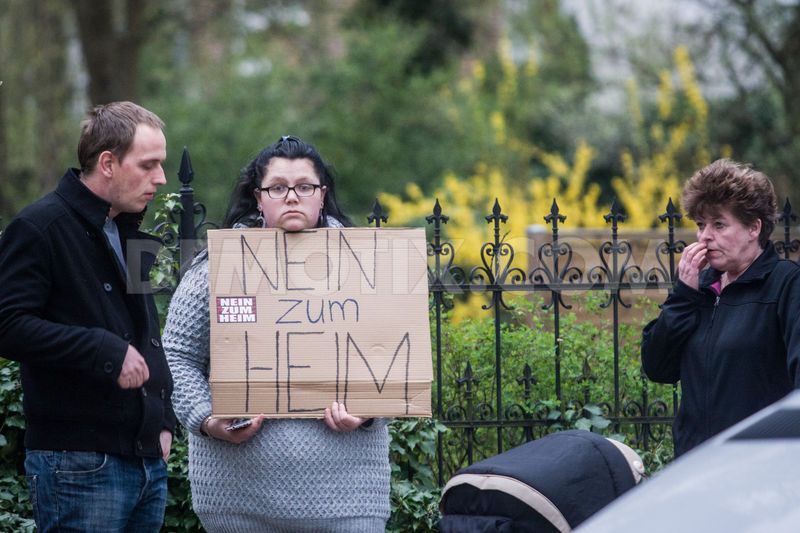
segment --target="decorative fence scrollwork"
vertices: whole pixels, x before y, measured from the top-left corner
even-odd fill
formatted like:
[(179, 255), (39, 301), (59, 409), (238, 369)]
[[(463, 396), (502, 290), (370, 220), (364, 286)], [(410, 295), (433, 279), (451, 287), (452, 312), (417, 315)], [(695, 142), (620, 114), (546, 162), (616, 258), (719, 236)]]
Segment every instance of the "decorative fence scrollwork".
[[(582, 411), (591, 406), (610, 421), (612, 431), (631, 435), (631, 444), (645, 451), (669, 436), (669, 427), (678, 405), (677, 387), (651, 384), (643, 374), (621, 377), (620, 311), (631, 312), (630, 294), (648, 294), (662, 298), (676, 279), (676, 265), (687, 243), (675, 236), (682, 217), (670, 198), (664, 213), (654, 216), (667, 230), (652, 250), (654, 265), (646, 270), (633, 261), (634, 246), (620, 236), (620, 226), (627, 218), (615, 200), (604, 218), (611, 235), (595, 249), (596, 255), (584, 270), (575, 264), (576, 254), (573, 246), (558, 234), (568, 219), (554, 199), (549, 213), (542, 217), (550, 230), (550, 239), (526, 254), (518, 254), (512, 245), (504, 240), (501, 228), (509, 221), (498, 200), (484, 220), (491, 225), (490, 238), (480, 248), (480, 265), (460, 265), (454, 245), (445, 238), (445, 225), (450, 221), (438, 199), (426, 221), (433, 231), (427, 246), (431, 318), (434, 322), (435, 417), (452, 430), (437, 440), (437, 464), (440, 485), (457, 468), (508, 447), (537, 438), (562, 422), (565, 409)], [(468, 360), (457, 376), (445, 374), (444, 362), (454, 355), (446, 353), (442, 335), (447, 313), (466, 294), (485, 294), (488, 302), (481, 307), (493, 321), (493, 334), (483, 341), (494, 346), (493, 374), (479, 375)], [(578, 312), (564, 298), (581, 294), (601, 294), (600, 309), (608, 311), (607, 323), (611, 331), (610, 361), (595, 356), (596, 347), (582, 355), (581, 369), (566, 376), (575, 395), (565, 398), (562, 365), (570, 333), (565, 327), (563, 312)], [(509, 293), (544, 297), (540, 309), (549, 315), (549, 322), (541, 333), (551, 340), (545, 354), (532, 349), (518, 376), (503, 375), (504, 353), (503, 325), (513, 307), (506, 298)], [(196, 250), (184, 248), (186, 242), (194, 243), (201, 229), (214, 225), (206, 221), (205, 206), (195, 201), (191, 184), (194, 174), (185, 148), (179, 174), (181, 208), (170, 215), (172, 223), (179, 218), (179, 237), (164, 231), (168, 246), (172, 246), (184, 269)], [(776, 248), (785, 258), (794, 258), (800, 250), (800, 241), (791, 237), (791, 226), (797, 220), (787, 199), (779, 218), (779, 229), (774, 233)], [(379, 228), (390, 219), (377, 200), (367, 221)], [(534, 375), (533, 361), (552, 361), (552, 376)], [(596, 397), (594, 390), (602, 380), (611, 381), (611, 397)], [(518, 257), (536, 258), (536, 264), (517, 265)], [(443, 392), (446, 383), (449, 392), (446, 399)]]

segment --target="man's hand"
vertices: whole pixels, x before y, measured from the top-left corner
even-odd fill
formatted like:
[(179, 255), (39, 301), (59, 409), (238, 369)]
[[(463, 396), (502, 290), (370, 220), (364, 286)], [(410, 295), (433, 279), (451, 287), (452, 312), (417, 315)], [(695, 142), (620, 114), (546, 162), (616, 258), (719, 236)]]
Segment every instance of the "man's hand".
[(678, 267), (678, 271), (679, 279), (686, 285), (696, 290), (699, 290), (699, 277), (700, 273), (708, 264), (706, 257), (707, 249), (706, 245), (700, 242), (696, 242), (686, 247), (683, 252)]
[(165, 462), (168, 462), (171, 450), (172, 434), (169, 430), (163, 429), (160, 434), (160, 441), (162, 453), (162, 457)]
[(333, 402), (330, 408), (325, 408), (324, 418), (327, 426), (334, 431), (341, 432), (349, 432), (354, 430), (364, 424), (365, 419), (353, 416), (348, 414), (343, 403)]
[(117, 381), (120, 387), (123, 389), (137, 388), (142, 386), (149, 378), (149, 370), (144, 359), (137, 349), (128, 344), (128, 349), (125, 356), (120, 374)]

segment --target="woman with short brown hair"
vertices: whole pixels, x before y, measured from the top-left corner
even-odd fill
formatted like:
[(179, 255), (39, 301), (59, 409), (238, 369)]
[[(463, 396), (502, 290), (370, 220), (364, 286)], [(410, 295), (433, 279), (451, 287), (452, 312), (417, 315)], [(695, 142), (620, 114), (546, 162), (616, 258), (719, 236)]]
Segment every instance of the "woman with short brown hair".
[(681, 405), (673, 426), (676, 455), (680, 455), (714, 435), (784, 396), (800, 383), (800, 266), (791, 261), (780, 259), (769, 239), (775, 224), (777, 204), (773, 187), (767, 176), (743, 164), (722, 159), (700, 169), (686, 183), (683, 193), (683, 206), (697, 225), (697, 241), (684, 249), (678, 268), (678, 278), (658, 317), (644, 328), (642, 344), (642, 364), (647, 376), (654, 381), (665, 383), (681, 382)]

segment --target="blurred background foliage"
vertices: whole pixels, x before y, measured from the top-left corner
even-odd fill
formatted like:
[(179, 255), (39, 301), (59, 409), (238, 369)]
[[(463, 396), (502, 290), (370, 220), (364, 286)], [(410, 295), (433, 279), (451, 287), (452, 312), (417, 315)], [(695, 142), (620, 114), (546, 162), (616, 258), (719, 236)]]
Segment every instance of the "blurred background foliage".
[[(157, 112), (166, 121), (168, 193), (180, 189), (176, 175), (183, 145), (191, 151), (197, 198), (207, 206), (210, 220), (221, 221), (237, 173), (261, 148), (287, 133), (311, 140), (339, 173), (339, 196), (348, 212), (361, 222), (377, 196), (388, 210), (391, 224), (423, 225), (438, 197), (449, 220), (444, 229), (463, 265), (480, 265), (480, 248), (491, 232), (484, 218), (497, 199), (508, 218), (501, 237), (519, 252), (527, 249), (526, 227), (542, 223), (555, 198), (568, 227), (600, 227), (614, 197), (628, 216), (625, 228), (653, 228), (669, 199), (678, 200), (681, 184), (695, 169), (721, 156), (748, 161), (774, 178), (780, 197), (800, 201), (800, 0), (382, 0), (2, 0), (0, 14), (0, 228), (23, 206), (52, 189), (67, 166), (74, 166), (79, 121), (90, 105), (129, 98)], [(393, 473), (421, 485), (393, 483), (393, 531), (427, 531), (436, 518), (437, 493), (430, 470), (433, 437), (442, 427), (393, 426)], [(33, 530), (21, 475), (22, 417), (16, 366), (0, 360), (0, 404), (5, 406), (0, 427), (0, 523), (18, 531)], [(167, 530), (196, 530), (198, 525), (189, 505), (185, 466), (185, 441), (178, 440), (172, 464)], [(468, 320), (481, 298), (457, 305), (449, 319), (455, 325), (449, 343), (467, 342), (489, 324)], [(590, 323), (571, 325), (573, 353), (605, 359), (595, 330)], [(162, 221), (177, 199), (164, 194), (152, 208), (149, 226)], [(534, 330), (526, 323), (519, 330), (520, 350), (528, 350)], [(640, 379), (636, 355), (627, 356), (630, 379)]]
[(394, 224), (419, 224), (437, 196), (452, 219), (450, 236), (467, 237), (480, 227), (496, 196), (513, 223), (508, 232), (521, 237), (527, 224), (541, 223), (555, 196), (571, 226), (599, 226), (613, 196), (619, 198), (633, 227), (653, 227), (669, 196), (678, 198), (681, 182), (696, 168), (722, 155), (752, 162), (775, 179), (780, 195), (795, 199), (800, 149), (800, 3), (792, 0), (679, 0), (672, 11), (632, 0), (236, 0), (5, 0), (0, 6), (0, 217), (7, 220), (22, 206), (51, 189), (67, 165), (74, 165), (79, 119), (91, 104), (130, 98), (155, 111), (167, 122), (169, 191), (178, 190), (176, 174), (181, 147), (190, 148), (199, 199), (207, 204), (211, 220), (221, 219), (233, 179), (253, 155), (283, 134), (292, 133), (313, 141), (337, 170), (345, 207), (359, 219), (371, 209), (372, 199), (381, 194)]

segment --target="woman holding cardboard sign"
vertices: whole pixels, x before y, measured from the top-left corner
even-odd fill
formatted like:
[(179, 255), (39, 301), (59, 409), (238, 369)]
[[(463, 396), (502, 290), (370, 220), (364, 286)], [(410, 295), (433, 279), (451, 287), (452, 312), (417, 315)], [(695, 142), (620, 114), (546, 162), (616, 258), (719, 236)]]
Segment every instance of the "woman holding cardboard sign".
[[(334, 403), (324, 411), (324, 420), (265, 419), (263, 415), (244, 420), (211, 418), (211, 395), (209, 383), (210, 339), (208, 253), (200, 254), (183, 278), (171, 302), (163, 339), (175, 385), (173, 404), (179, 420), (189, 431), (189, 471), (194, 509), (207, 531), (310, 531), (371, 532), (384, 531), (389, 514), (389, 488), (388, 433), (385, 419), (366, 420), (350, 415), (343, 404)], [(293, 232), (317, 227), (340, 227), (353, 225), (337, 205), (332, 174), (314, 147), (294, 137), (284, 137), (261, 152), (243, 171), (233, 193), (224, 228), (270, 227)]]

